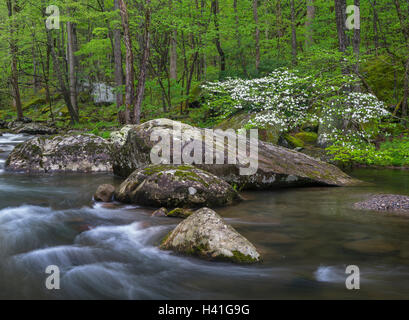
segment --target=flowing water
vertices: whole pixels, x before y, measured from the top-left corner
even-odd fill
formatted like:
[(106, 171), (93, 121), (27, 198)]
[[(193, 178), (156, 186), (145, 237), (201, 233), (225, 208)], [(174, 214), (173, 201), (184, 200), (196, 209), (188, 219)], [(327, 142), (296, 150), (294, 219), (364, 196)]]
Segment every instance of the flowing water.
[[(10, 173), (4, 170), (5, 159), (14, 146), (28, 137), (6, 134), (0, 137), (0, 201), (0, 298), (39, 299), (363, 299), (397, 298), (404, 299), (409, 298), (409, 218), (370, 212), (362, 212), (352, 209), (352, 204), (372, 193), (396, 193), (409, 195), (409, 171), (375, 170), (359, 170), (352, 172), (354, 176), (373, 184), (351, 188), (311, 188), (245, 193), (246, 202), (217, 211), (236, 229), (255, 244), (264, 257), (263, 264), (248, 266), (203, 261), (195, 258), (179, 256), (158, 250), (157, 245), (164, 236), (178, 224), (179, 220), (151, 217), (152, 209), (115, 204), (103, 206), (92, 203), (92, 195), (98, 185), (104, 183), (117, 184), (121, 181), (110, 175), (49, 175), (45, 176)], [(347, 265), (358, 265), (361, 273), (360, 290), (348, 291), (345, 285)], [(47, 290), (45, 284), (48, 275), (45, 271), (49, 265), (59, 266), (61, 273), (61, 290)], [(365, 246), (358, 251), (349, 249), (348, 243), (364, 240)]]

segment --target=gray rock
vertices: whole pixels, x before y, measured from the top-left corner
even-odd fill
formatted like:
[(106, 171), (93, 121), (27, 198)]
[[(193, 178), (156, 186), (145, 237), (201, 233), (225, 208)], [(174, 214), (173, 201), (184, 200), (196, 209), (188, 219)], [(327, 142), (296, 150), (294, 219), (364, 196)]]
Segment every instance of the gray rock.
[(261, 258), (255, 247), (246, 238), (241, 235), (232, 227), (226, 224), (222, 218), (217, 213), (210, 209), (206, 208), (202, 208), (183, 221), (165, 238), (160, 247), (162, 250), (172, 250), (178, 253), (197, 256), (205, 259), (214, 260), (229, 261), (237, 263), (254, 263), (259, 262)]
[(115, 191), (115, 187), (109, 184), (105, 184), (100, 186), (99, 186), (95, 194), (94, 195), (94, 200), (98, 202), (106, 202), (104, 203), (112, 202), (114, 195)]
[(14, 132), (18, 134), (40, 135), (52, 135), (57, 134), (57, 129), (54, 127), (44, 124), (40, 123), (32, 122), (27, 123), (19, 121), (9, 122), (8, 128)]
[(14, 171), (20, 171), (38, 173), (63, 172), (112, 172), (111, 148), (111, 144), (99, 137), (94, 135), (84, 135), (65, 135), (46, 138), (47, 137), (36, 137), (18, 145), (10, 154), (6, 162), (6, 169)]
[(228, 183), (209, 173), (194, 167), (189, 166), (156, 165), (158, 166), (149, 166), (143, 169), (137, 170), (128, 177), (121, 185), (115, 194), (115, 199), (121, 202), (156, 207), (176, 208), (180, 207), (185, 208), (197, 208), (205, 206), (216, 207), (230, 205), (239, 200), (240, 198), (238, 194)]
[[(301, 153), (258, 140), (258, 170), (255, 175), (240, 175), (240, 169), (246, 166), (240, 164), (241, 159), (237, 157), (236, 164), (208, 165), (196, 164), (197, 167), (209, 172), (242, 189), (270, 189), (279, 187), (312, 185), (343, 186), (358, 184), (358, 181), (352, 178), (333, 165), (320, 161)], [(141, 125), (128, 127), (122, 132), (122, 137), (127, 134), (126, 139), (117, 139), (116, 145), (117, 149), (114, 155), (114, 162), (113, 166), (115, 174), (126, 177), (135, 170), (151, 164), (150, 153), (157, 142), (151, 140), (152, 133), (163, 134), (169, 134), (173, 139), (173, 128), (179, 126), (183, 132), (195, 131), (203, 135), (204, 131), (179, 122), (166, 119), (157, 119), (145, 123)], [(229, 163), (223, 149), (224, 145), (216, 148), (215, 157), (225, 158), (224, 163)], [(187, 146), (189, 142), (184, 142), (182, 148)], [(205, 142), (201, 146), (206, 147)]]
[(168, 213), (168, 210), (167, 209), (162, 207), (163, 208), (161, 208), (157, 210), (152, 213), (152, 217), (166, 217)]

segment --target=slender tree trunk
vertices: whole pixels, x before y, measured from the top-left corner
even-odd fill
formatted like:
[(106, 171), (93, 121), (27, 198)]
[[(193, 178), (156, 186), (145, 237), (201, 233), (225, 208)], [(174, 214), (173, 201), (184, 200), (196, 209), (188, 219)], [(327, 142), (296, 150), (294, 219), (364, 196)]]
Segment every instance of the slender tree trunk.
[(345, 23), (346, 25), (346, 10), (345, 12), (346, 4), (346, 0), (335, 0), (335, 5), (336, 21), (338, 37), (339, 51), (342, 52), (346, 52), (347, 45), (346, 28)]
[(172, 33), (170, 47), (170, 79), (177, 80), (177, 30), (175, 29)]
[(18, 50), (15, 32), (18, 28), (14, 20), (16, 12), (18, 12), (19, 8), (18, 5), (17, 0), (8, 0), (7, 3), (8, 11), (8, 15), (10, 19), (11, 23), (10, 30), (10, 46), (11, 60), (12, 58), (11, 65), (11, 84), (12, 88), (14, 104), (16, 108), (17, 112), (17, 120), (21, 120), (23, 117), (23, 113), (20, 93), (19, 82), (18, 59)]
[(408, 116), (409, 98), (409, 58), (408, 58), (405, 69), (404, 86), (404, 95), (402, 105), (402, 115), (403, 117), (407, 117)]
[[(177, 80), (177, 29), (175, 28), (172, 32), (172, 34), (170, 40), (170, 79), (175, 80)], [(169, 1), (171, 11), (173, 3), (172, 0)]]
[(134, 60), (132, 48), (132, 43), (129, 26), (128, 15), (127, 7), (124, 0), (118, 0), (118, 5), (119, 5), (123, 29), (124, 33), (123, 37), (126, 49), (126, 60), (125, 65), (126, 79), (125, 83), (126, 87), (125, 102), (126, 109), (125, 110), (125, 121), (127, 124), (131, 124), (130, 111), (132, 104), (133, 106), (134, 94)]
[(281, 39), (283, 36), (284, 35), (283, 28), (282, 10), (281, 5), (281, 0), (276, 0), (276, 19), (277, 39), (277, 56), (280, 57), (281, 57)]
[(259, 72), (260, 60), (260, 31), (259, 26), (258, 7), (258, 0), (253, 0), (253, 16), (255, 24), (255, 47), (256, 51), (255, 60), (256, 71), (257, 73)]
[(294, 0), (292, 0), (290, 1), (291, 9), (291, 22), (292, 38), (292, 42), (291, 40), (292, 46), (292, 62), (294, 66), (297, 65), (297, 37), (296, 33), (295, 16), (295, 9)]
[(134, 108), (134, 116), (133, 121), (135, 124), (139, 124), (141, 115), (141, 109), (145, 91), (147, 72), (147, 68), (149, 60), (150, 52), (150, 30), (151, 14), (151, 10), (150, 6), (151, 0), (145, 0), (145, 21), (144, 40), (143, 53), (139, 73), (138, 88), (137, 93), (136, 100)]
[(315, 0), (307, 0), (307, 15), (305, 25), (306, 34), (305, 39), (305, 46), (307, 50), (312, 46), (314, 42), (313, 37), (314, 32), (313, 31), (312, 25), (314, 21), (315, 17), (316, 8), (315, 7)]
[[(115, 83), (117, 88), (116, 99), (117, 108), (120, 109), (120, 107), (124, 105), (124, 100), (122, 91), (123, 81), (123, 76), (124, 78), (123, 71), (122, 62), (121, 39), (121, 33), (120, 28), (116, 27), (113, 31), (113, 44), (115, 72)], [(118, 0), (114, 0), (114, 9), (119, 10)]]
[(239, 21), (238, 11), (237, 4), (237, 0), (234, 0), (233, 5), (235, 17), (235, 30), (237, 43), (238, 49), (238, 59), (241, 63), (244, 75), (247, 77), (248, 75), (246, 61), (246, 59), (243, 51), (244, 51), (242, 46), (241, 35), (239, 29), (240, 22)]
[(222, 48), (220, 38), (220, 31), (218, 18), (219, 8), (219, 4), (218, 0), (212, 0), (211, 6), (212, 14), (213, 12), (214, 21), (216, 32), (216, 37), (215, 42), (220, 58), (220, 70), (222, 73), (225, 72), (226, 68), (226, 61), (225, 54)]
[(76, 63), (74, 43), (75, 43), (74, 38), (74, 27), (71, 21), (67, 21), (67, 51), (69, 71), (69, 84), (70, 98), (72, 107), (78, 115), (77, 92), (77, 82), (76, 67)]

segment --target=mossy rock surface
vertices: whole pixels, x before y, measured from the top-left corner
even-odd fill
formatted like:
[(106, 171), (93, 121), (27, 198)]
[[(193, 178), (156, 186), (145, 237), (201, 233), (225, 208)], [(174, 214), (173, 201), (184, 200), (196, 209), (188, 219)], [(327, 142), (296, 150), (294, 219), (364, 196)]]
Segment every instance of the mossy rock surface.
[(17, 146), (10, 154), (6, 162), (6, 166), (7, 170), (37, 173), (68, 172), (79, 172), (83, 173), (94, 172), (112, 172), (111, 145), (105, 140), (97, 136), (81, 134), (79, 135), (62, 135), (37, 137), (29, 140)]
[(300, 139), (289, 134), (285, 134), (284, 137), (284, 138), (287, 142), (291, 148), (303, 148), (305, 145), (305, 143)]
[(194, 256), (209, 260), (224, 261), (228, 261), (241, 264), (247, 264), (256, 263), (261, 261), (261, 257), (254, 245), (241, 235), (232, 227), (226, 224), (224, 220), (214, 211), (208, 208), (202, 208), (194, 213), (176, 227), (174, 231), (167, 235), (161, 244), (160, 248), (164, 250), (172, 250), (181, 254)]
[[(245, 157), (238, 153), (234, 155), (237, 159), (233, 163), (229, 162), (228, 156), (225, 150), (225, 145), (216, 141), (224, 141), (225, 136), (216, 131), (214, 133), (215, 146), (214, 158), (212, 164), (195, 163), (196, 167), (213, 174), (241, 190), (266, 190), (284, 187), (293, 187), (316, 185), (339, 186), (355, 185), (360, 182), (352, 178), (333, 165), (312, 158), (304, 154), (273, 144), (257, 140), (248, 141), (247, 146), (248, 152), (251, 144), (256, 151)], [(113, 154), (114, 160), (114, 173), (126, 178), (136, 170), (152, 165), (150, 154), (153, 148), (158, 146), (159, 140), (152, 139), (153, 136), (168, 138), (172, 141), (176, 129), (184, 134), (190, 131), (189, 138), (193, 131), (203, 138), (205, 131), (180, 122), (167, 119), (156, 119), (137, 126), (124, 127), (123, 131), (115, 134), (115, 150)], [(202, 155), (211, 148), (206, 141), (201, 140), (196, 143), (202, 145)], [(182, 143), (182, 150), (192, 144), (191, 140)], [(224, 164), (217, 164), (216, 159), (224, 159)], [(173, 144), (170, 144), (170, 155), (174, 154)], [(172, 155), (169, 161), (173, 163)], [(248, 172), (242, 172), (249, 168)]]
[(212, 174), (191, 166), (182, 165), (178, 166), (168, 165), (154, 165), (137, 170), (128, 177), (121, 185), (114, 195), (119, 202), (136, 204), (155, 207), (178, 208), (182, 208), (170, 212), (168, 216), (186, 217), (186, 213), (181, 209), (192, 208), (197, 208), (205, 206), (213, 207), (217, 207), (230, 205), (240, 200), (238, 193), (227, 183)]
[(314, 132), (304, 132), (304, 131), (296, 134), (295, 137), (296, 138), (306, 144), (314, 144), (317, 142), (318, 138), (318, 134)]

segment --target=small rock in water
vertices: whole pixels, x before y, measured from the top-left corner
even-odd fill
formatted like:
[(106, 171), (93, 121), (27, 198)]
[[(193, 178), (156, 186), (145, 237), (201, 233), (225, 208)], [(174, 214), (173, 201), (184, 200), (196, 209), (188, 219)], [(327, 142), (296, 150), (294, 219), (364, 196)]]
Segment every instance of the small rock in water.
[(165, 208), (161, 208), (159, 209), (154, 212), (153, 211), (152, 217), (166, 217), (168, 213), (168, 210)]
[(211, 260), (229, 261), (237, 263), (255, 263), (260, 261), (260, 255), (252, 244), (232, 227), (226, 224), (222, 218), (213, 210), (206, 208), (202, 208), (183, 221), (164, 239), (160, 248), (164, 250), (172, 250), (182, 254), (192, 255)]
[(177, 208), (173, 210), (169, 212), (168, 212), (166, 216), (168, 217), (179, 218), (185, 219), (193, 214), (193, 211), (189, 209)]
[(99, 186), (94, 196), (94, 200), (98, 202), (112, 202), (115, 190), (115, 187), (109, 184), (105, 184), (100, 186)]

